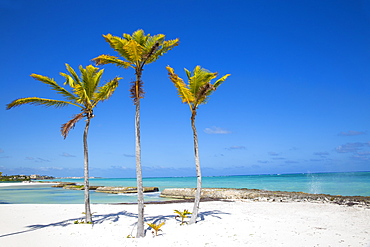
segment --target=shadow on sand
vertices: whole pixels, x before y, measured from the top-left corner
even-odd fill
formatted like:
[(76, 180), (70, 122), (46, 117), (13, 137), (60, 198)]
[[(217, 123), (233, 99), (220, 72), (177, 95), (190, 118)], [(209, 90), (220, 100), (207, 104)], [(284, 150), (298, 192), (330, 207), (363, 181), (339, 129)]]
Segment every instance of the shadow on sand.
[[(65, 227), (69, 225), (73, 225), (75, 221), (80, 221), (84, 219), (84, 216), (80, 216), (82, 217), (68, 219), (63, 221), (47, 224), (38, 224), (26, 226), (26, 230), (11, 233), (0, 235), (0, 238), (5, 237), (16, 235), (33, 231), (45, 228), (52, 227)], [(120, 218), (120, 217), (124, 217), (137, 218), (137, 213), (132, 213), (125, 211), (120, 211), (122, 212), (107, 214), (93, 214), (93, 223), (91, 226), (97, 225), (107, 221), (113, 222), (117, 222)], [(155, 223), (175, 218), (178, 222), (182, 222), (176, 218), (176, 214), (170, 214), (168, 215), (148, 216), (143, 220), (146, 222)], [(221, 219), (220, 215), (224, 215), (229, 214), (218, 210), (214, 210), (210, 211), (200, 212), (197, 217), (201, 219), (196, 222), (204, 221), (206, 217), (215, 217)], [(135, 228), (137, 224), (136, 222), (130, 225)], [(145, 232), (151, 229), (149, 226), (145, 231)]]

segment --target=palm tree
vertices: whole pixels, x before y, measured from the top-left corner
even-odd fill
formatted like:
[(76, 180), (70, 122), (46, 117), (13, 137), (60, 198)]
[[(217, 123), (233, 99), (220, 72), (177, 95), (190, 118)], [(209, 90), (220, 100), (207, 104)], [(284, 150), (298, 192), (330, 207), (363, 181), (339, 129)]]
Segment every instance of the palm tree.
[(161, 56), (179, 44), (179, 40), (177, 39), (165, 41), (165, 35), (161, 34), (152, 36), (149, 34), (145, 35), (144, 30), (137, 30), (132, 35), (128, 34), (123, 34), (123, 37), (113, 36), (111, 34), (103, 35), (105, 39), (110, 45), (123, 59), (109, 55), (101, 55), (92, 60), (98, 65), (109, 64), (113, 64), (117, 66), (126, 68), (130, 67), (135, 70), (136, 80), (132, 82), (132, 86), (130, 90), (136, 109), (135, 118), (136, 168), (138, 199), (138, 220), (137, 237), (144, 237), (144, 200), (142, 180), (141, 155), (140, 130), (140, 99), (142, 99), (144, 95), (142, 76), (144, 66), (155, 61)]
[(48, 85), (59, 94), (63, 96), (66, 100), (58, 100), (33, 97), (21, 98), (13, 101), (7, 105), (7, 109), (26, 104), (47, 106), (48, 107), (52, 106), (57, 108), (69, 105), (77, 106), (81, 108), (81, 113), (77, 114), (68, 122), (62, 125), (61, 130), (62, 135), (65, 139), (69, 132), (79, 120), (86, 118), (86, 122), (83, 136), (84, 154), (84, 191), (85, 217), (86, 223), (92, 222), (92, 218), (90, 206), (89, 183), (89, 172), (88, 149), (87, 139), (90, 121), (94, 116), (93, 111), (94, 107), (99, 103), (110, 98), (118, 86), (118, 81), (123, 78), (117, 77), (103, 85), (99, 87), (99, 84), (104, 70), (100, 70), (96, 67), (89, 65), (85, 68), (80, 66), (81, 77), (79, 77), (73, 69), (66, 63), (66, 67), (69, 74), (59, 73), (67, 80), (63, 85), (67, 84), (72, 88), (72, 92), (59, 85), (51, 78), (36, 74), (31, 74), (31, 77), (39, 81)]
[(199, 105), (207, 103), (209, 97), (226, 79), (230, 74), (225, 75), (219, 79), (213, 84), (211, 82), (212, 79), (216, 78), (218, 74), (210, 72), (198, 66), (196, 66), (192, 73), (189, 70), (185, 69), (186, 74), (188, 78), (188, 85), (186, 85), (182, 79), (176, 74), (175, 75), (174, 69), (168, 66), (166, 68), (170, 77), (170, 79), (174, 84), (183, 103), (187, 103), (190, 108), (191, 114), (191, 124), (193, 132), (195, 159), (197, 181), (197, 185), (194, 204), (192, 215), (189, 224), (195, 223), (198, 215), (201, 193), (202, 179), (199, 156), (198, 147), (198, 141), (197, 132), (195, 124), (195, 119)]

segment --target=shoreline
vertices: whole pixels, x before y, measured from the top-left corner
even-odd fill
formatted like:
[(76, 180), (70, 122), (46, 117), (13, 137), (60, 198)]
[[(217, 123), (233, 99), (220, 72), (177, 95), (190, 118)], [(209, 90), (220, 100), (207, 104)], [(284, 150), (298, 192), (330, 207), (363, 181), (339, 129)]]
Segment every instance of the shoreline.
[(0, 185), (0, 187), (18, 186), (26, 186), (43, 185), (51, 185), (49, 186), (53, 185), (60, 184), (56, 182), (1, 182)]
[(195, 225), (180, 225), (175, 216), (174, 210), (192, 210), (193, 202), (184, 202), (160, 204), (147, 204), (145, 208), (145, 223), (165, 222), (158, 237), (154, 237), (146, 223), (146, 235), (143, 239), (127, 238), (127, 235), (136, 235), (137, 206), (125, 204), (91, 204), (94, 224), (73, 224), (74, 221), (83, 219), (83, 204), (0, 204), (0, 244), (6, 246), (23, 246), (26, 242), (30, 246), (75, 246), (77, 242), (80, 247), (91, 246), (226, 246), (231, 244), (235, 246), (298, 246), (329, 246), (368, 246), (370, 242), (370, 209), (325, 203), (291, 202), (284, 203), (276, 202), (255, 202), (243, 200), (226, 201), (201, 201), (198, 221)]

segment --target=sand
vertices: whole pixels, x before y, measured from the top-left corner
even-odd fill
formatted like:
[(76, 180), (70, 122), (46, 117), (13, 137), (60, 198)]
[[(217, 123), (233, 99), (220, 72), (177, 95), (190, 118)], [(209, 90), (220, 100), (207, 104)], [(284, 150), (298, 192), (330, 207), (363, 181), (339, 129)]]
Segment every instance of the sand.
[(252, 202), (251, 201), (214, 201), (201, 203), (199, 222), (193, 225), (180, 225), (179, 219), (175, 219), (174, 210), (192, 210), (192, 203), (154, 204), (147, 204), (145, 208), (145, 219), (147, 223), (166, 221), (159, 236), (153, 237), (151, 230), (147, 229), (145, 238), (138, 239), (126, 237), (136, 234), (136, 227), (137, 205), (114, 205), (96, 204), (92, 205), (94, 224), (72, 224), (76, 220), (83, 219), (83, 205), (77, 204), (0, 204), (0, 246), (46, 246), (50, 247), (57, 246), (107, 246), (111, 247), (118, 246), (254, 246), (370, 246), (370, 209), (366, 208), (342, 206), (333, 204), (294, 202), (287, 203), (275, 202)]

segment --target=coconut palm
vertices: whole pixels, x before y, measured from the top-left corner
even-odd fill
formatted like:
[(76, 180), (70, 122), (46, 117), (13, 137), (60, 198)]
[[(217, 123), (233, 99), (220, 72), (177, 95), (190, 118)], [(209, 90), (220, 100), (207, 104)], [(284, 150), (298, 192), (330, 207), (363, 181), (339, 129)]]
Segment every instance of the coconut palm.
[(225, 75), (219, 79), (213, 84), (210, 82), (219, 74), (210, 72), (197, 65), (191, 73), (189, 70), (185, 69), (186, 74), (188, 78), (188, 85), (185, 84), (183, 80), (176, 73), (175, 75), (174, 69), (168, 66), (166, 68), (168, 72), (170, 79), (174, 84), (183, 103), (187, 103), (190, 109), (191, 113), (191, 124), (193, 132), (194, 145), (197, 185), (192, 215), (189, 224), (195, 223), (198, 215), (201, 193), (202, 179), (199, 155), (198, 148), (198, 141), (197, 132), (195, 124), (195, 120), (197, 112), (199, 105), (207, 103), (209, 97), (226, 79), (230, 74)]
[(135, 70), (136, 80), (132, 82), (132, 86), (130, 90), (136, 109), (135, 118), (136, 168), (138, 199), (138, 220), (137, 237), (144, 237), (144, 201), (142, 179), (141, 156), (140, 129), (140, 99), (142, 99), (144, 95), (142, 76), (144, 66), (155, 61), (161, 56), (179, 44), (179, 40), (177, 39), (165, 41), (165, 35), (161, 34), (152, 36), (149, 34), (145, 35), (144, 30), (137, 30), (132, 35), (128, 34), (123, 34), (123, 37), (114, 36), (110, 34), (104, 35), (103, 36), (113, 49), (119, 54), (121, 58), (109, 55), (101, 55), (92, 60), (98, 65), (109, 64), (113, 64), (117, 66), (126, 68), (130, 67)]
[(68, 84), (73, 89), (69, 91), (55, 82), (54, 79), (44, 76), (36, 74), (31, 74), (31, 77), (50, 86), (52, 90), (63, 96), (64, 100), (44, 99), (46, 98), (33, 97), (21, 98), (13, 101), (7, 105), (7, 109), (26, 104), (46, 106), (48, 107), (52, 106), (57, 108), (72, 105), (81, 108), (81, 113), (77, 114), (68, 122), (62, 125), (61, 130), (62, 135), (65, 139), (69, 132), (79, 120), (86, 118), (86, 122), (83, 136), (84, 154), (84, 189), (85, 217), (86, 223), (92, 222), (92, 219), (90, 206), (89, 183), (89, 171), (88, 148), (87, 139), (90, 121), (94, 116), (93, 111), (94, 107), (99, 103), (110, 98), (118, 86), (118, 81), (123, 78), (117, 77), (103, 85), (99, 87), (99, 84), (104, 70), (100, 70), (96, 67), (89, 65), (85, 68), (80, 66), (81, 77), (79, 77), (73, 69), (66, 63), (66, 67), (69, 74), (61, 73), (59, 74), (66, 78), (64, 85)]

